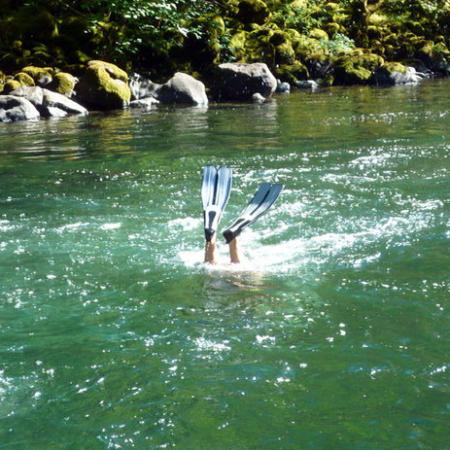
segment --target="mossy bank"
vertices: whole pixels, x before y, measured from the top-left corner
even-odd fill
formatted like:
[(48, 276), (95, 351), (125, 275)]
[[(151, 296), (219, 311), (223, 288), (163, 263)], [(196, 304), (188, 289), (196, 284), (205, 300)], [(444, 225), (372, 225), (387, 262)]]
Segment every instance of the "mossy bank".
[(18, 83), (29, 85), (39, 77), (51, 76), (58, 81), (58, 89), (70, 90), (72, 83), (49, 70), (36, 73), (19, 69), (29, 66), (54, 67), (77, 76), (88, 60), (99, 59), (112, 62), (128, 71), (143, 71), (158, 82), (180, 71), (206, 77), (214, 66), (224, 62), (265, 62), (279, 79), (293, 83), (310, 78), (321, 79), (323, 84), (369, 84), (378, 68), (389, 72), (395, 63), (400, 67), (413, 66), (419, 71), (437, 75), (449, 75), (450, 19), (450, 0), (344, 0), (340, 1), (312, 0), (219, 0), (215, 2), (167, 0), (156, 3), (145, 0), (128, 0), (117, 4), (111, 1), (95, 1), (83, 3), (72, 1), (62, 3), (34, 0), (19, 7), (11, 0), (6, 0), (0, 16), (0, 69), (7, 73), (15, 73), (14, 80), (0, 80), (0, 86), (7, 84), (11, 90)]

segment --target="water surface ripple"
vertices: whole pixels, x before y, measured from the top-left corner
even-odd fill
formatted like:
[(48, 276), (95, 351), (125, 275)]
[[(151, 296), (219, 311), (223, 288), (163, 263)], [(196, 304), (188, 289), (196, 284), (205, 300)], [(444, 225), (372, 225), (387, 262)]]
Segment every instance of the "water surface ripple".
[[(450, 249), (449, 79), (410, 87), (386, 89), (342, 88), (280, 96), (264, 105), (242, 104), (213, 105), (208, 109), (162, 107), (143, 114), (129, 111), (103, 115), (0, 126), (0, 449), (107, 448), (254, 449), (448, 449), (449, 378), (449, 334), (448, 317)], [(221, 263), (212, 269), (203, 267), (200, 170), (206, 163), (226, 164), (234, 168), (234, 188), (222, 225), (230, 223), (262, 180), (281, 182), (286, 186), (277, 206), (241, 236), (245, 262), (239, 267), (230, 267), (224, 243), (219, 248)]]

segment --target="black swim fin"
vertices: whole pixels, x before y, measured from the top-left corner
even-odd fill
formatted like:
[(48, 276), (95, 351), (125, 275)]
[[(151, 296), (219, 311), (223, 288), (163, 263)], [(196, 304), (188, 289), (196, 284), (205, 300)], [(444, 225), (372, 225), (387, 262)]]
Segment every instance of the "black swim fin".
[(280, 194), (283, 187), (281, 184), (262, 183), (253, 197), (245, 209), (241, 213), (239, 217), (222, 233), (227, 243), (231, 242), (236, 237), (241, 233), (244, 228), (253, 223), (270, 208), (277, 199)]
[(230, 195), (232, 180), (232, 170), (227, 167), (223, 167), (217, 168), (213, 166), (205, 166), (203, 169), (203, 175), (201, 193), (203, 205), (205, 237), (207, 241), (211, 241), (213, 236), (216, 231), (223, 212), (227, 204)]

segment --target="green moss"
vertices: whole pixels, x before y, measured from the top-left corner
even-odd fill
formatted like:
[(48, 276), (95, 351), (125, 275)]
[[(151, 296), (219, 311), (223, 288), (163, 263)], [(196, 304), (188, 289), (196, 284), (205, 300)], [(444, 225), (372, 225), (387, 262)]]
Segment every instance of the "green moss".
[(342, 31), (342, 26), (339, 24), (335, 22), (331, 22), (326, 24), (325, 24), (324, 28), (329, 35), (332, 35)]
[(382, 67), (384, 69), (388, 72), (390, 73), (397, 72), (402, 73), (406, 73), (407, 67), (402, 64), (398, 62), (385, 62)]
[(307, 67), (299, 61), (295, 61), (291, 64), (287, 64), (281, 65), (275, 68), (274, 72), (277, 77), (283, 81), (287, 81), (292, 84), (300, 80), (309, 78), (309, 73)]
[(328, 40), (329, 38), (329, 37), (326, 31), (323, 30), (318, 28), (314, 28), (310, 31), (309, 36), (311, 37), (318, 40)]
[(57, 72), (54, 77), (54, 89), (58, 92), (68, 97), (72, 96), (75, 86), (78, 81), (78, 79), (69, 73), (63, 72)]
[(14, 79), (18, 81), (22, 86), (35, 86), (35, 83), (32, 77), (26, 73), (24, 72), (18, 72), (14, 77)]
[(229, 42), (229, 48), (232, 54), (237, 61), (243, 61), (245, 58), (245, 47), (247, 39), (247, 31), (242, 31), (237, 33), (232, 36)]
[(211, 28), (215, 30), (218, 35), (222, 35), (224, 34), (226, 30), (225, 23), (222, 17), (217, 15), (211, 17), (209, 21)]
[(44, 78), (48, 78), (50, 81), (52, 78), (52, 76), (54, 72), (54, 69), (49, 67), (45, 67), (27, 66), (28, 67), (24, 67), (21, 71), (32, 77), (32, 78), (36, 84), (37, 83)]
[(93, 60), (88, 63), (83, 76), (79, 84), (79, 95), (83, 103), (98, 109), (110, 109), (121, 108), (127, 105), (130, 101), (131, 93), (128, 83), (128, 77), (125, 71), (113, 64), (98, 60)]
[(296, 53), (297, 57), (304, 61), (313, 61), (322, 62), (329, 59), (326, 49), (321, 45), (320, 41), (306, 36), (302, 36), (299, 40), (295, 41), (295, 45), (294, 49)]
[(3, 88), (3, 94), (7, 94), (11, 92), (16, 89), (20, 88), (22, 86), (20, 82), (16, 80), (12, 79), (10, 79), (6, 81)]
[(270, 11), (265, 2), (261, 0), (240, 0), (238, 7), (238, 12), (237, 16), (240, 21), (244, 24), (252, 24), (250, 23), (263, 24), (267, 20), (270, 14)]
[(326, 11), (331, 12), (339, 11), (341, 8), (341, 7), (338, 3), (332, 2), (327, 2), (324, 7)]
[(295, 53), (290, 42), (286, 42), (282, 44), (275, 47), (275, 63), (278, 64), (292, 64), (295, 60)]
[(275, 30), (271, 35), (269, 39), (269, 41), (272, 45), (276, 46), (281, 45), (285, 43), (287, 39), (287, 34), (280, 30)]
[(337, 84), (366, 84), (373, 74), (374, 70), (380, 67), (384, 64), (383, 58), (378, 55), (369, 52), (363, 49), (355, 49), (352, 51), (338, 56), (335, 61), (335, 80)]
[(96, 71), (101, 74), (105, 71), (112, 79), (123, 81), (124, 83), (128, 83), (128, 76), (126, 72), (114, 64), (106, 62), (99, 60), (90, 60), (87, 65), (87, 69)]

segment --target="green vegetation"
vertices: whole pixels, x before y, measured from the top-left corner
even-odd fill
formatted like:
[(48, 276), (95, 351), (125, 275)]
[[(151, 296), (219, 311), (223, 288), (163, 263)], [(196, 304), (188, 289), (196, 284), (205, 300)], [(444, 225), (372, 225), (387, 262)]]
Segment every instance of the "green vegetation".
[[(177, 70), (206, 74), (214, 64), (231, 61), (251, 62), (258, 61), (266, 62), (276, 75), (290, 81), (310, 77), (319, 77), (330, 83), (366, 83), (374, 69), (390, 61), (432, 70), (444, 74), (449, 71), (450, 25), (450, 0), (264, 0), (91, 0), (87, 2), (52, 0), (24, 0), (18, 8), (16, 0), (4, 0), (0, 15), (0, 68), (7, 73), (22, 71), (36, 81), (36, 75), (22, 68), (29, 66), (52, 66), (77, 74), (88, 60), (95, 59), (110, 61), (128, 70), (145, 70), (156, 80), (165, 79)], [(17, 80), (24, 85), (24, 78), (22, 74)]]

